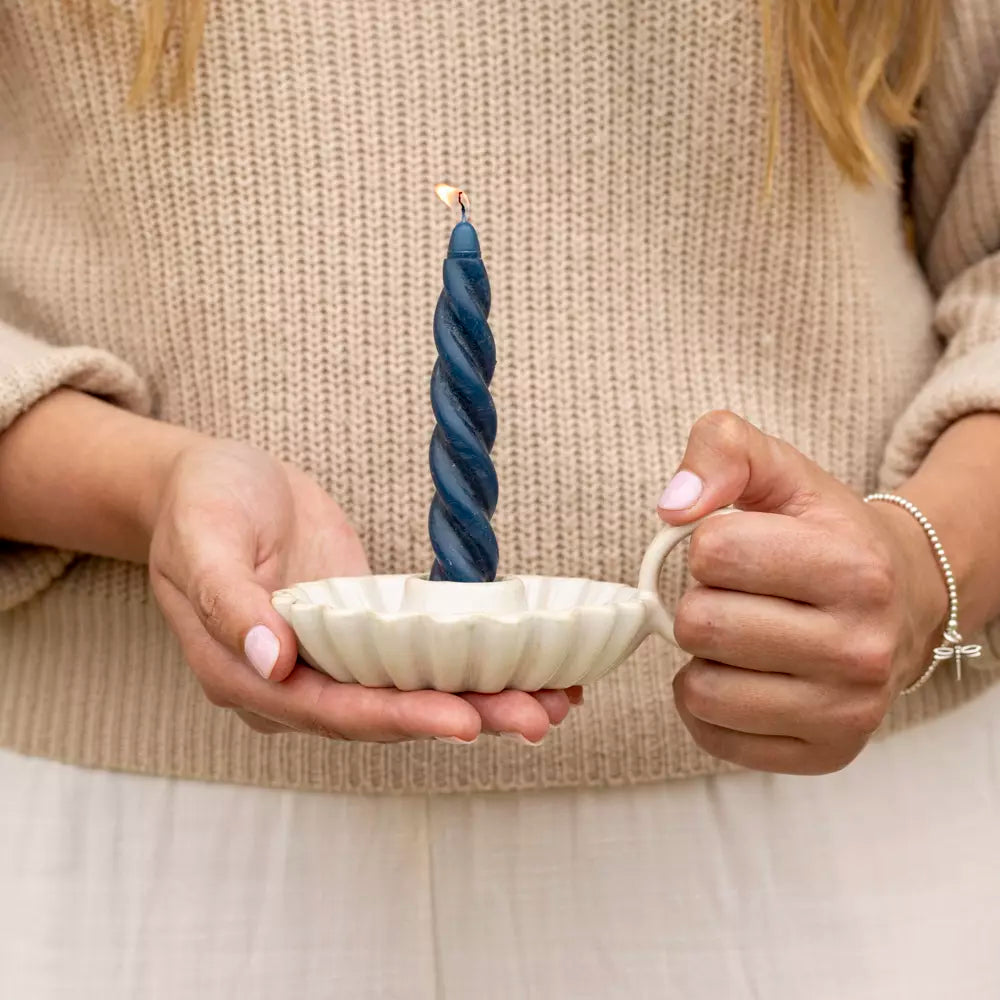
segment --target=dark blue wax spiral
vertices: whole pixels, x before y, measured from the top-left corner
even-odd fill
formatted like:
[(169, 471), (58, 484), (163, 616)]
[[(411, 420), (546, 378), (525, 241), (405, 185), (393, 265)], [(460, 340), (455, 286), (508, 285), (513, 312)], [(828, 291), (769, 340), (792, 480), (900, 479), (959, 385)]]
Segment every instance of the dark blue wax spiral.
[(498, 561), (498, 545), (490, 522), (498, 500), (498, 481), (490, 456), (497, 430), (496, 412), (489, 389), (496, 362), (494, 341), (487, 320), (490, 307), (490, 288), (475, 229), (464, 220), (453, 229), (443, 271), (443, 288), (434, 314), (434, 334), (438, 355), (431, 379), (431, 400), (437, 424), (430, 445), (430, 468), (436, 491), (429, 512), (429, 534), (436, 558), (430, 573), (430, 579), (466, 582), (486, 582), (495, 579)]

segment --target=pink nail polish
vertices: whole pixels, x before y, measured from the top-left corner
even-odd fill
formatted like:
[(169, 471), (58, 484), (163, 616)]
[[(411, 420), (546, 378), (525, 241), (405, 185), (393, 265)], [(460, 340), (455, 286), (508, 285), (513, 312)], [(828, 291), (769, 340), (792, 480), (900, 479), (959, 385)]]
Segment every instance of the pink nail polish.
[(277, 637), (270, 629), (263, 625), (257, 625), (249, 630), (244, 641), (244, 650), (246, 658), (252, 667), (265, 679), (269, 678), (273, 670), (280, 652), (280, 643)]
[(658, 503), (660, 509), (673, 511), (684, 510), (694, 505), (701, 495), (704, 488), (703, 480), (695, 474), (686, 470), (680, 470), (672, 479), (664, 491)]

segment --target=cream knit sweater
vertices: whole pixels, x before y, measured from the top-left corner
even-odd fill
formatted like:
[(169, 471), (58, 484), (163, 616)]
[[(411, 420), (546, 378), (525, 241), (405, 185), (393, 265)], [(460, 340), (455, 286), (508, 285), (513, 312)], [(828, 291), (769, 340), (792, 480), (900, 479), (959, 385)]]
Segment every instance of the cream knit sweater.
[[(138, 113), (122, 108), (133, 56), (135, 4), (6, 2), (0, 11), (0, 429), (61, 383), (206, 432), (248, 440), (311, 471), (352, 516), (378, 573), (426, 570), (432, 314), (450, 222), (431, 190), (442, 179), (469, 188), (494, 290), (501, 570), (635, 581), (642, 550), (655, 529), (654, 501), (679, 459), (691, 422), (708, 407), (729, 407), (793, 443), (858, 490), (898, 484), (950, 421), (1000, 402), (1000, 7), (995, 0), (958, 0), (927, 97), (913, 184), (921, 267), (907, 249), (897, 191), (885, 184), (859, 193), (841, 180), (788, 85), (774, 197), (761, 198), (766, 119), (756, 6), (751, 0), (508, 0), (343, 0), (323, 4), (213, 3), (194, 101), (184, 110), (158, 101)], [(588, 695), (588, 704), (538, 750), (491, 739), (469, 748), (427, 743), (388, 747), (258, 735), (206, 701), (160, 617), (141, 567), (0, 542), (0, 746), (89, 766), (320, 790), (443, 791), (632, 783), (722, 770), (690, 743), (671, 706), (670, 679), (681, 659), (654, 642)], [(991, 682), (1000, 635), (993, 634), (990, 662), (958, 686), (947, 672), (892, 713), (887, 732), (955, 705)], [(664, 574), (665, 597), (675, 601), (686, 582), (680, 560)], [(871, 128), (891, 160), (893, 141), (876, 122)]]

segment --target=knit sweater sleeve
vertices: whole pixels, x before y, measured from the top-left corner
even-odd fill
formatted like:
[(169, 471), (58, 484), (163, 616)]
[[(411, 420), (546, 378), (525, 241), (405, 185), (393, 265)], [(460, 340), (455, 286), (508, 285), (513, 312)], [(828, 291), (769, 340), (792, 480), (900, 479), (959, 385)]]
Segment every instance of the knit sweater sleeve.
[(882, 486), (895, 487), (918, 467), (939, 435), (954, 421), (977, 411), (1000, 411), (1000, 55), (1000, 4), (960, 2), (952, 4), (938, 63), (923, 99), (923, 123), (915, 149), (913, 205), (919, 250), (931, 287), (937, 298), (934, 321), (943, 349), (937, 368), (892, 429), (880, 475)]
[[(0, 321), (0, 433), (44, 396), (62, 386), (98, 395), (137, 412), (149, 412), (149, 399), (145, 383), (129, 364), (106, 351), (86, 346), (57, 346), (28, 335)], [(7, 610), (35, 595), (60, 575), (73, 559), (73, 552), (0, 540), (0, 611)]]
[[(913, 207), (919, 253), (936, 300), (934, 322), (943, 350), (936, 368), (892, 429), (880, 475), (881, 486), (893, 488), (915, 471), (939, 435), (953, 422), (974, 412), (1000, 411), (1000, 4), (960, 1), (951, 5), (937, 64), (923, 99), (923, 124), (916, 142), (913, 185)], [(989, 644), (1000, 661), (1000, 620), (987, 628)]]

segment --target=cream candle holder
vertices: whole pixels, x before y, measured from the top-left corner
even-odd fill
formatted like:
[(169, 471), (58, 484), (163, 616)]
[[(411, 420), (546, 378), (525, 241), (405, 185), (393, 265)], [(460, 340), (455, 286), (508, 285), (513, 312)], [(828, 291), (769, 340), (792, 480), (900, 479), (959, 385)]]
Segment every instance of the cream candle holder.
[(432, 581), (416, 574), (334, 578), (298, 584), (275, 593), (271, 603), (295, 631), (302, 659), (339, 682), (407, 690), (432, 689), (450, 692), (496, 692), (506, 689), (531, 691), (591, 684), (623, 663), (651, 633), (657, 633), (675, 646), (672, 615), (659, 598), (658, 579), (666, 556), (701, 523), (661, 528), (644, 555), (637, 586), (584, 579), (513, 575), (487, 584)]

